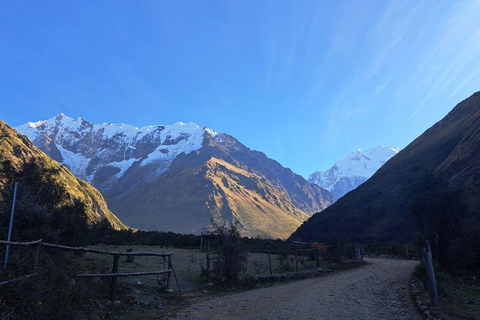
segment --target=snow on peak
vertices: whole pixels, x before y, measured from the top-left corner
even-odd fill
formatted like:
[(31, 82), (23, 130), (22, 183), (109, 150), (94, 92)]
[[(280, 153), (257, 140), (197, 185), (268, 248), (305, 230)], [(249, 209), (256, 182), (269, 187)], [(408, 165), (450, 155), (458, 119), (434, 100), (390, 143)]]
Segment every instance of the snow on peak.
[[(167, 170), (171, 162), (181, 153), (188, 153), (200, 149), (203, 144), (203, 137), (205, 132), (214, 135), (218, 134), (210, 129), (200, 127), (192, 122), (188, 123), (178, 122), (172, 125), (151, 125), (140, 128), (124, 123), (113, 123), (93, 124), (79, 117), (74, 119), (62, 113), (50, 119), (36, 122), (29, 122), (16, 128), (20, 133), (25, 135), (33, 142), (45, 135), (51, 138), (59, 152), (61, 159), (56, 159), (69, 167), (74, 174), (91, 182), (98, 170), (104, 167), (112, 167), (120, 170), (114, 175), (118, 180), (136, 161), (141, 166), (151, 165), (157, 168), (153, 171), (158, 175)], [(37, 143), (41, 144), (44, 139), (39, 139)]]
[(387, 147), (381, 145), (365, 150), (359, 149), (346, 155), (343, 159), (337, 162), (329, 169), (325, 171), (317, 171), (310, 175), (309, 182), (316, 184), (325, 189), (332, 192), (337, 198), (342, 196), (356, 187), (368, 179), (382, 166), (392, 157), (401, 150), (398, 148)]

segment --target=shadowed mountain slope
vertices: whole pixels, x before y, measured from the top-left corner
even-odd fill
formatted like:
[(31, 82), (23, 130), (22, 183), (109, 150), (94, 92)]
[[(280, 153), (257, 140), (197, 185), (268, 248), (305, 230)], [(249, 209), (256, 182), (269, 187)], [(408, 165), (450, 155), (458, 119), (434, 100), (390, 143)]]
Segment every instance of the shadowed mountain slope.
[(468, 192), (469, 204), (474, 209), (480, 208), (480, 93), (478, 92), (457, 105), (449, 114), (426, 131), (391, 159), (368, 180), (357, 188), (346, 195), (324, 211), (316, 214), (302, 225), (290, 238), (311, 241), (350, 240), (355, 241), (378, 241), (411, 239), (416, 235), (409, 206), (414, 195), (412, 187), (421, 176), (428, 173), (440, 172), (446, 175), (451, 185), (462, 184)]

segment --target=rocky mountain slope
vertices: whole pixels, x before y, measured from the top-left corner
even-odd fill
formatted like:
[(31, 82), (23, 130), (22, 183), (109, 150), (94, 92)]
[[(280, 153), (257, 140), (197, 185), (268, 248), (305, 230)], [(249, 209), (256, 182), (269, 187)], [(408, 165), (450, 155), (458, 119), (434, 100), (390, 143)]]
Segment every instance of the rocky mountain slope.
[(138, 128), (123, 124), (110, 124), (94, 125), (81, 118), (74, 119), (60, 115), (49, 120), (26, 124), (17, 128), (48, 154), (70, 168), (78, 177), (84, 177), (103, 193), (113, 211), (128, 225), (144, 229), (190, 233), (199, 233), (203, 227), (210, 225), (210, 218), (222, 216), (228, 221), (239, 220), (242, 235), (281, 238), (286, 238), (307, 218), (314, 213), (322, 210), (336, 200), (329, 192), (309, 183), (304, 179), (263, 154), (249, 149), (229, 135), (217, 133), (207, 128), (201, 128), (192, 123), (188, 124), (178, 123), (171, 126), (153, 126)]
[[(106, 218), (115, 229), (121, 229), (125, 227), (119, 219), (110, 212), (105, 201), (100, 192), (89, 184), (76, 177), (65, 167), (50, 158), (44, 153), (32, 144), (28, 139), (0, 120), (0, 162), (3, 170), (3, 162), (8, 160), (15, 170), (19, 170), (23, 164), (32, 160), (38, 163), (42, 163), (43, 167), (56, 170), (55, 177), (56, 181), (64, 187), (69, 195), (72, 203), (76, 199), (85, 203), (87, 207), (87, 218), (90, 223), (94, 223), (99, 222)], [(0, 181), (0, 188), (4, 188), (7, 181)]]
[(475, 210), (480, 209), (480, 94), (479, 91), (457, 105), (450, 113), (422, 134), (383, 166), (366, 182), (340, 199), (325, 211), (316, 214), (306, 222), (292, 235), (292, 239), (301, 239), (307, 241), (352, 240), (356, 241), (397, 240), (412, 239), (416, 233), (409, 208), (413, 195), (413, 186), (423, 174), (438, 172), (445, 174), (451, 185), (462, 184), (468, 192), (469, 206)]
[(336, 198), (340, 198), (350, 191), (354, 189), (367, 180), (384, 164), (392, 157), (398, 153), (401, 149), (382, 146), (379, 146), (366, 150), (359, 149), (350, 153), (341, 160), (335, 163), (329, 170), (323, 171), (316, 171), (310, 175), (308, 181), (317, 185), (331, 192)]

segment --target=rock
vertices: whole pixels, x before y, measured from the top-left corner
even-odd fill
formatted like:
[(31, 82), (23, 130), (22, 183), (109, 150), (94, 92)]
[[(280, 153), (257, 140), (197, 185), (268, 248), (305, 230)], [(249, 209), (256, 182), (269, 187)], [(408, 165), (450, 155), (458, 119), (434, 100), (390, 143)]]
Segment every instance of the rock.
[(175, 292), (174, 291), (173, 289), (167, 289), (166, 292), (171, 293)]

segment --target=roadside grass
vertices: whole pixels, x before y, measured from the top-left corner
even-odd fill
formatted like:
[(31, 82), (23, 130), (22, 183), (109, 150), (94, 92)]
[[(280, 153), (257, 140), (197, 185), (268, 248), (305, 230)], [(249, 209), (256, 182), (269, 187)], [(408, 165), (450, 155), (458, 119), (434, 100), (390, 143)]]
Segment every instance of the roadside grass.
[[(426, 285), (426, 278), (420, 266), (412, 277), (412, 281), (421, 289), (418, 296), (422, 304), (428, 307), (431, 315), (438, 319), (463, 320), (480, 320), (480, 281), (477, 276), (452, 276), (442, 272), (436, 272), (436, 276), (439, 298), (439, 307), (431, 306), (429, 293), (425, 289)], [(426, 319), (426, 315), (417, 307), (420, 314)]]

